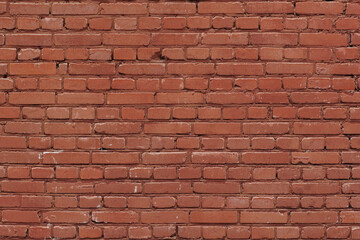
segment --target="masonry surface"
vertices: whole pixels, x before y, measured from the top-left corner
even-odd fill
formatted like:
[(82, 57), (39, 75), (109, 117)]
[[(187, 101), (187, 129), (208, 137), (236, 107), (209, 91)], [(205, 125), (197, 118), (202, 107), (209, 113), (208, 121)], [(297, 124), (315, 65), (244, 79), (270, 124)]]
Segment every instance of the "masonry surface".
[(360, 39), (359, 26), (360, 4), (353, 1), (156, 1), (16, 1), (9, 0), (0, 5), (0, 238), (33, 239), (315, 239), (360, 239), (360, 135), (359, 51)]

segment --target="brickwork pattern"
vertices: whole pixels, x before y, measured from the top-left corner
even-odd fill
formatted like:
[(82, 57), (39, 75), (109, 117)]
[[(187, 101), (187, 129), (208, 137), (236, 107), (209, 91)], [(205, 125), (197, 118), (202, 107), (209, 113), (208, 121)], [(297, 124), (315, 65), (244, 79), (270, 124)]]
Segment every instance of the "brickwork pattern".
[(308, 239), (360, 239), (360, 96), (359, 27), (360, 3), (353, 1), (148, 1), (10, 1), (1, 0), (0, 8), (0, 238), (33, 239)]

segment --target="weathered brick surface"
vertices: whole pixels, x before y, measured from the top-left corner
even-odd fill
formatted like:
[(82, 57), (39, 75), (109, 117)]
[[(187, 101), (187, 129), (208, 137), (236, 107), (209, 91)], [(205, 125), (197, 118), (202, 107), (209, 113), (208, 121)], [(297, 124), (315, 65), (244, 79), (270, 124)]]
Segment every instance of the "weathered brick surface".
[(360, 167), (360, 132), (359, 55), (360, 35), (359, 29), (360, 3), (348, 0), (220, 1), (191, 1), (110, 0), (48, 1), (0, 0), (0, 239), (360, 239)]

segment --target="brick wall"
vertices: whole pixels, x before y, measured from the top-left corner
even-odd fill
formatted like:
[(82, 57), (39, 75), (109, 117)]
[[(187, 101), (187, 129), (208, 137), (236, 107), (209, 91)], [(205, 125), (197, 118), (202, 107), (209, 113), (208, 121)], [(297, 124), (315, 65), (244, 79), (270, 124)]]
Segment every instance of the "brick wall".
[(360, 239), (360, 166), (360, 100), (358, 76), (360, 72), (359, 53), (360, 38), (359, 29), (360, 4), (353, 1), (175, 1), (40, 1), (1, 1), (0, 6), (0, 182), (0, 238), (33, 239), (53, 238), (138, 239), (266, 239), (336, 239)]

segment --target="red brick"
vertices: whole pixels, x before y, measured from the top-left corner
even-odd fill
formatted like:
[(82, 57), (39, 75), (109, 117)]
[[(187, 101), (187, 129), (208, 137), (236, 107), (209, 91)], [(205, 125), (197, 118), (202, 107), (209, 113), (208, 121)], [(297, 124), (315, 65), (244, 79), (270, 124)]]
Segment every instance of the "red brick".
[(245, 63), (246, 64), (238, 63), (219, 63), (221, 64), (217, 64), (216, 69), (217, 74), (222, 75), (263, 75), (264, 73), (264, 69), (262, 65), (257, 63), (253, 64), (249, 64)]
[(48, 123), (44, 124), (44, 128), (45, 134), (63, 134), (67, 135), (76, 134), (90, 134), (91, 130), (91, 127), (89, 123), (58, 123), (52, 122), (54, 123)]
[(101, 12), (99, 13), (104, 14), (111, 14), (115, 15), (122, 14), (146, 14), (147, 12), (147, 4), (145, 3), (102, 3), (100, 4)]
[(284, 164), (289, 162), (290, 160), (290, 155), (284, 152), (283, 153), (279, 152), (250, 152), (244, 153), (242, 153), (242, 161), (247, 164)]
[(253, 193), (272, 194), (286, 194), (290, 192), (290, 185), (287, 183), (281, 183), (281, 182), (270, 184), (271, 183), (261, 182), (258, 182), (254, 183), (247, 183), (243, 184), (244, 192), (245, 193), (250, 193), (255, 194)]
[(294, 9), (294, 7), (292, 3), (284, 2), (274, 2), (270, 3), (264, 2), (251, 2), (246, 5), (246, 12), (251, 13), (265, 14), (266, 13), (292, 13)]
[[(5, 149), (3, 148), (16, 149), (26, 148), (26, 141), (24, 137), (16, 136), (0, 136), (0, 148)], [(15, 158), (15, 155), (14, 156)]]
[(45, 60), (64, 60), (64, 51), (62, 49), (48, 48), (44, 48), (42, 51), (42, 53), (41, 58)]
[(65, 21), (61, 18), (56, 18), (46, 17), (42, 19), (41, 20), (40, 24), (42, 29), (51, 30), (61, 30), (63, 27), (63, 23)]
[(22, 207), (33, 208), (48, 208), (52, 206), (53, 201), (53, 197), (47, 196), (22, 196), (21, 201), (21, 205)]
[(110, 184), (106, 183), (100, 183), (95, 185), (95, 192), (98, 193), (139, 193), (142, 191), (141, 186), (140, 184), (134, 183), (114, 183)]
[(118, 69), (119, 73), (129, 75), (161, 75), (165, 73), (165, 65), (163, 64), (142, 64), (138, 63), (140, 64), (121, 64)]
[(130, 34), (132, 33), (127, 34), (109, 33), (104, 33), (103, 36), (103, 44), (106, 45), (115, 45), (134, 46), (145, 46), (149, 44), (150, 40), (150, 39), (149, 35), (145, 34), (136, 34), (138, 33)]
[(250, 44), (259, 45), (296, 45), (298, 42), (298, 38), (297, 34), (291, 33), (251, 33), (249, 37), (249, 40)]
[(307, 26), (307, 19), (305, 18), (286, 18), (284, 22), (284, 25), (285, 29), (305, 29)]
[(204, 99), (203, 94), (199, 93), (191, 92), (187, 92), (189, 93), (158, 93), (156, 97), (156, 101), (161, 104), (167, 104), (186, 103), (193, 103), (191, 104), (203, 103)]
[[(157, 17), (140, 17), (138, 20), (138, 25), (139, 29), (152, 30), (159, 29), (161, 28), (161, 24), (162, 22), (161, 18)], [(145, 50), (150, 50), (148, 49), (142, 49)]]
[(185, 14), (195, 14), (196, 10), (196, 6), (195, 3), (183, 3), (169, 2), (167, 3), (150, 3), (149, 6), (149, 13), (152, 14), (170, 14), (174, 15)]
[(212, 24), (214, 28), (224, 28), (231, 29), (233, 27), (234, 23), (234, 18), (230, 17), (215, 17)]
[(55, 237), (71, 238), (75, 237), (76, 233), (76, 228), (72, 226), (54, 226), (53, 231), (54, 238)]
[(10, 48), (2, 48), (4, 49), (0, 49), (0, 60), (15, 60), (16, 58), (16, 49)]
[[(74, 186), (75, 185), (70, 182), (66, 183), (58, 183), (55, 182), (51, 183), (47, 183), (46, 188), (47, 188), (47, 192), (52, 193), (83, 193), (81, 194), (89, 193), (93, 193), (93, 186), (92, 184), (80, 183)], [(74, 204), (75, 206), (76, 204), (76, 199), (73, 200)], [(63, 203), (63, 201), (60, 201), (60, 203)]]
[(44, 212), (42, 217), (43, 217), (44, 222), (53, 223), (85, 223), (89, 222), (89, 213), (84, 211), (51, 211), (47, 212)]
[(229, 226), (227, 230), (227, 237), (231, 239), (243, 238), (244, 239), (250, 238), (250, 228), (245, 226)]
[(210, 193), (214, 194), (219, 193), (238, 193), (240, 192), (240, 188), (239, 184), (231, 182), (216, 183), (210, 182), (203, 182), (201, 183), (195, 183), (194, 186), (194, 192), (201, 193)]
[(79, 227), (79, 237), (82, 238), (98, 238), (102, 236), (102, 232), (101, 228), (95, 227)]
[(138, 163), (139, 159), (139, 155), (136, 153), (120, 153), (116, 152), (110, 153), (103, 152), (105, 153), (98, 152), (94, 152), (92, 155), (92, 161), (93, 163), (102, 164), (134, 164)]
[(179, 226), (178, 231), (178, 233), (179, 237), (186, 238), (200, 238), (201, 236), (201, 227), (199, 226)]
[(70, 64), (69, 65), (69, 74), (78, 75), (87, 75), (91, 74), (96, 75), (110, 75), (115, 74), (115, 64), (111, 63), (94, 63), (92, 64), (72, 63)]
[(323, 134), (325, 135), (338, 134), (341, 132), (340, 125), (337, 123), (330, 123), (312, 122), (308, 122), (306, 123), (295, 123), (294, 126), (294, 133), (297, 134)]
[(275, 228), (273, 227), (253, 227), (252, 230), (252, 238), (255, 239), (266, 239), (266, 238), (270, 239), (275, 238)]
[(2, 211), (2, 221), (4, 222), (8, 222), (27, 223), (39, 223), (40, 221), (39, 217), (36, 211), (27, 211), (9, 210), (6, 210)]
[(191, 185), (185, 182), (183, 183), (175, 182), (157, 182), (159, 183), (153, 182), (155, 183), (148, 183), (144, 184), (144, 192), (147, 193), (192, 193)]
[(179, 48), (164, 48), (162, 52), (162, 57), (173, 60), (183, 60), (185, 59), (185, 55), (183, 50)]
[(54, 41), (55, 45), (75, 46), (84, 45), (100, 45), (101, 41), (101, 35), (99, 34), (55, 34), (54, 37)]
[(53, 3), (52, 6), (51, 13), (55, 15), (71, 15), (75, 14), (80, 15), (85, 14), (83, 15), (97, 14), (98, 12), (99, 7), (97, 4), (93, 3)]
[(193, 29), (209, 29), (211, 26), (211, 18), (209, 17), (196, 16), (192, 17), (188, 17), (187, 20), (187, 24), (188, 28)]
[[(7, 17), (1, 17), (0, 20), (0, 29), (14, 29), (15, 27), (15, 19)], [(4, 40), (4, 39), (3, 36), (1, 41), (3, 44)]]
[(135, 60), (136, 58), (136, 50), (131, 48), (115, 48), (113, 54), (114, 59), (121, 60)]
[(186, 154), (182, 152), (175, 152), (171, 153), (143, 153), (142, 156), (142, 160), (143, 164), (177, 164), (184, 163), (186, 160)]
[[(109, 167), (104, 169), (104, 177), (108, 179), (117, 179), (126, 178), (128, 176), (127, 169), (123, 167)], [(130, 178), (132, 173), (130, 169)], [(102, 169), (101, 171), (101, 178), (102, 176)], [(90, 177), (92, 177), (91, 175)], [(141, 178), (140, 176), (139, 178)]]
[(238, 220), (238, 213), (235, 211), (192, 211), (190, 214), (190, 222), (193, 223), (209, 223), (213, 224), (215, 223), (219, 224), (230, 223), (236, 223)]
[(329, 47), (336, 46), (346, 46), (348, 42), (348, 36), (346, 35), (341, 34), (337, 33), (332, 34), (330, 33), (301, 33), (300, 36), (300, 43), (301, 45), (310, 46), (325, 46)]
[(76, 164), (84, 164), (89, 163), (89, 154), (87, 153), (66, 152), (55, 152), (53, 153), (49, 152), (43, 154), (43, 163), (48, 164), (67, 164), (71, 163)]
[(152, 202), (154, 207), (157, 208), (171, 208), (175, 206), (175, 198), (169, 197), (154, 197)]
[(4, 195), (0, 197), (0, 206), (3, 207), (20, 207), (20, 204), (21, 200), (19, 196)]
[(152, 93), (141, 93), (133, 92), (131, 93), (108, 93), (107, 96), (107, 104), (149, 104), (154, 103), (154, 94)]
[(111, 18), (107, 18), (103, 17), (105, 18), (93, 18), (89, 19), (89, 26), (91, 29), (98, 30), (109, 30), (111, 27), (112, 23), (112, 19)]
[(33, 78), (17, 78), (14, 80), (15, 86), (16, 88), (20, 90), (33, 90), (37, 88), (37, 79)]
[(4, 130), (5, 132), (10, 133), (15, 133), (32, 134), (41, 133), (41, 123), (22, 122), (9, 122), (5, 125)]
[(196, 179), (201, 177), (202, 173), (200, 168), (192, 167), (184, 167), (179, 169), (178, 174), (179, 179)]
[(345, 239), (349, 237), (350, 233), (350, 227), (345, 227), (347, 226), (342, 227), (338, 226), (340, 227), (331, 227), (327, 229), (327, 236), (330, 238), (345, 238)]
[(344, 184), (343, 184), (342, 188), (342, 192), (345, 193), (358, 193), (359, 191), (359, 186), (360, 188), (359, 184), (355, 183), (346, 183)]
[(40, 56), (40, 50), (36, 49), (23, 49), (19, 51), (18, 55), (18, 59), (21, 60), (29, 60), (38, 59)]
[(142, 212), (141, 215), (141, 221), (142, 223), (155, 224), (163, 224), (168, 223), (166, 224), (173, 223), (187, 223), (188, 221), (188, 213), (183, 211), (153, 211), (149, 212)]
[(341, 223), (346, 223), (355, 224), (359, 223), (359, 213), (356, 211), (344, 211), (340, 212)]
[(289, 125), (286, 123), (244, 123), (243, 126), (243, 130), (244, 134), (284, 134), (289, 132)]
[(15, 118), (19, 118), (20, 114), (20, 109), (16, 107), (1, 107), (0, 110), (0, 118), (7, 119)]
[(10, 63), (9, 66), (9, 74), (14, 75), (55, 75), (56, 73), (56, 64), (54, 63)]
[(308, 223), (306, 224), (313, 223), (336, 223), (338, 220), (338, 216), (337, 212), (327, 211), (320, 211), (322, 212), (316, 211), (310, 211), (306, 212), (294, 212), (290, 214), (291, 222), (292, 223)]
[(222, 44), (231, 45), (246, 45), (248, 42), (248, 35), (243, 33), (232, 33), (228, 34), (224, 33), (208, 33), (203, 36), (202, 41), (203, 44), (214, 45), (224, 45)]
[(277, 230), (277, 237), (283, 239), (299, 238), (300, 236), (300, 229), (297, 227), (278, 227)]
[(191, 48), (187, 49), (187, 58), (192, 59), (207, 59), (209, 56), (209, 49), (205, 48)]
[(36, 18), (26, 17), (22, 17), (17, 19), (17, 27), (18, 29), (27, 30), (35, 30), (39, 28), (40, 27), (40, 23), (38, 19)]
[(202, 2), (198, 4), (198, 12), (201, 14), (209, 14), (209, 13), (213, 14), (217, 14), (221, 13), (226, 14), (240, 13), (244, 13), (244, 7), (242, 3), (238, 3), (226, 2), (220, 5), (219, 7), (218, 3), (214, 2), (215, 3), (207, 2)]
[(27, 34), (23, 33), (25, 34), (7, 34), (6, 37), (6, 45), (26, 46), (51, 46), (52, 44), (52, 38), (51, 34), (30, 34), (32, 33)]
[(58, 103), (61, 104), (102, 104), (104, 101), (104, 95), (101, 93), (60, 93), (62, 94), (58, 94), (57, 99)]
[(334, 14), (334, 15), (342, 13), (344, 9), (344, 4), (339, 2), (297, 2), (296, 5), (295, 12), (298, 14), (305, 14), (309, 15), (318, 14), (325, 14), (327, 15)]
[(238, 163), (238, 154), (236, 153), (225, 153), (209, 152), (205, 153), (199, 152), (194, 152), (192, 155), (192, 162), (195, 163), (200, 164), (198, 163), (207, 164), (213, 164), (232, 163)]
[(130, 238), (133, 239), (145, 239), (150, 238), (152, 234), (152, 230), (148, 227), (129, 227), (129, 231), (128, 233)]
[(283, 19), (281, 18), (272, 18), (268, 17), (270, 18), (262, 18), (260, 22), (260, 29), (267, 31), (274, 30), (282, 30), (283, 28)]
[(339, 101), (339, 97), (337, 93), (329, 92), (310, 92), (304, 93), (306, 92), (301, 93), (299, 92), (295, 92), (290, 95), (290, 99), (294, 102), (297, 103), (335, 103)]
[(293, 183), (292, 186), (293, 192), (299, 194), (320, 194), (318, 195), (325, 194), (332, 194), (339, 193), (340, 189), (338, 184), (334, 183)]
[(325, 232), (325, 228), (323, 227), (310, 226), (308, 227), (304, 227), (301, 233), (301, 236), (305, 238), (313, 237), (314, 238), (320, 238), (324, 236)]
[(25, 3), (21, 2), (23, 3), (13, 3), (9, 4), (9, 10), (10, 14), (15, 15), (19, 14), (20, 15), (34, 15), (45, 14), (49, 14), (50, 4), (46, 3)]
[(88, 51), (87, 49), (83, 48), (69, 48), (65, 50), (65, 57), (66, 59), (77, 60), (87, 60), (89, 56)]
[(341, 18), (337, 20), (335, 25), (336, 29), (345, 30), (357, 29), (359, 27), (359, 23), (358, 19), (352, 18)]
[(160, 133), (163, 134), (168, 134), (177, 133), (182, 134), (189, 133), (191, 128), (190, 124), (186, 123), (180, 123), (173, 122), (169, 123), (146, 123), (144, 126), (144, 131), (145, 133), (156, 134)]
[(245, 167), (236, 167), (234, 168), (229, 168), (228, 171), (228, 175), (229, 179), (250, 179), (251, 175), (251, 168)]
[(257, 168), (253, 170), (253, 178), (256, 179), (264, 179), (262, 180), (269, 179), (275, 179), (276, 177), (276, 169), (272, 168)]
[(305, 74), (312, 74), (314, 71), (314, 65), (310, 63), (268, 63), (266, 66), (266, 72), (270, 74), (300, 74), (298, 75)]
[(29, 228), (29, 237), (34, 238), (50, 238), (51, 236), (51, 227), (33, 226)]
[(3, 193), (4, 192), (25, 192), (30, 193), (44, 192), (44, 182), (38, 181), (29, 182), (27, 181), (3, 181), (1, 185)]
[(240, 216), (240, 222), (243, 223), (268, 223), (266, 224), (273, 223), (287, 223), (288, 219), (288, 217), (287, 213), (275, 212), (242, 212)]
[(3, 224), (5, 225), (0, 226), (0, 236), (5, 237), (25, 237), (27, 234), (28, 227), (23, 225), (7, 225)]

